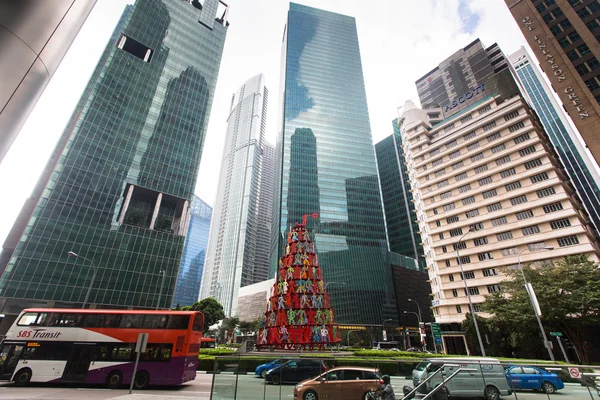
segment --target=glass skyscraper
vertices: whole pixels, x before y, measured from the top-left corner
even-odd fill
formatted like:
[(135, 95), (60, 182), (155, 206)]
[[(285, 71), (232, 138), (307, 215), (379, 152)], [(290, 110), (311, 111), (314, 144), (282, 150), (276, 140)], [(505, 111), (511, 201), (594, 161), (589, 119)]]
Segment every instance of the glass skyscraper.
[[(26, 306), (39, 305), (80, 307), (91, 287), (88, 303), (103, 307), (170, 307), (181, 258), (192, 197), (197, 175), (227, 28), (227, 7), (218, 0), (206, 0), (202, 3), (170, 0), (142, 0), (127, 9), (109, 42), (44, 172), (3, 247), (0, 284), (0, 295), (4, 313), (16, 313)], [(77, 257), (67, 257), (68, 252), (77, 253)], [(92, 282), (94, 268), (98, 274)]]
[(305, 6), (291, 3), (283, 41), (281, 86), (283, 103), (277, 147), (277, 175), (273, 254), (271, 261), (272, 272), (285, 244), (284, 238), (291, 225), (301, 221), (302, 215), (319, 213), (318, 219), (308, 218), (308, 226), (314, 233), (314, 239), (330, 297), (338, 322), (345, 324), (381, 324), (382, 320), (390, 318), (397, 320), (397, 314), (391, 272), (388, 261), (387, 241), (374, 151), (371, 133), (355, 18)]
[(402, 141), (397, 118), (392, 122), (394, 133), (376, 144), (375, 148), (383, 201), (390, 251), (418, 260), (419, 270), (422, 272), (426, 264), (417, 221), (407, 168), (402, 146)]
[(200, 298), (214, 297), (221, 303), (227, 316), (235, 316), (237, 312), (237, 300), (239, 288), (244, 286), (262, 281), (267, 279), (263, 255), (256, 258), (259, 241), (269, 242), (268, 234), (260, 224), (260, 213), (265, 211), (260, 208), (261, 189), (260, 184), (264, 147), (265, 127), (268, 99), (268, 92), (264, 84), (264, 76), (260, 74), (251, 78), (240, 87), (233, 97), (229, 115), (222, 162), (207, 253), (200, 294)]
[(543, 79), (539, 70), (523, 46), (521, 49), (509, 57), (525, 90), (525, 94), (541, 121), (565, 168), (597, 231), (600, 227), (600, 190), (598, 186), (600, 179), (594, 165), (594, 161), (587, 156), (583, 147), (578, 140), (575, 133), (568, 123), (562, 109), (554, 98), (550, 89)]
[(185, 306), (194, 304), (198, 300), (210, 227), (212, 212), (212, 208), (198, 197), (194, 196), (191, 203), (189, 224), (174, 295), (172, 305), (176, 305)]

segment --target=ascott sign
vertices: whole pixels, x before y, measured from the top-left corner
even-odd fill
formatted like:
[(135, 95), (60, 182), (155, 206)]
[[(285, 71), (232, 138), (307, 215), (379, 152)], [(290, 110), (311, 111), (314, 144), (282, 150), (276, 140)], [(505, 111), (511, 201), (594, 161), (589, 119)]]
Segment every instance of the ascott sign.
[(453, 109), (459, 105), (479, 94), (484, 92), (485, 90), (485, 84), (481, 84), (470, 91), (462, 95), (445, 106), (444, 111), (445, 112), (446, 112)]
[[(533, 38), (537, 44), (538, 49), (539, 49), (544, 57), (539, 59), (540, 62), (550, 63), (551, 73), (546, 74), (550, 77), (552, 74), (559, 83), (567, 79), (564, 74), (561, 66), (555, 62), (555, 57), (548, 48), (545, 42), (543, 42), (540, 36), (534, 34)], [(567, 94), (569, 99), (576, 110), (580, 118), (583, 119), (587, 118), (589, 114), (586, 108), (582, 103), (579, 97), (571, 86), (564, 88), (564, 93)], [(529, 32), (533, 32), (537, 28), (533, 23), (530, 17), (525, 17), (521, 20), (525, 27)]]

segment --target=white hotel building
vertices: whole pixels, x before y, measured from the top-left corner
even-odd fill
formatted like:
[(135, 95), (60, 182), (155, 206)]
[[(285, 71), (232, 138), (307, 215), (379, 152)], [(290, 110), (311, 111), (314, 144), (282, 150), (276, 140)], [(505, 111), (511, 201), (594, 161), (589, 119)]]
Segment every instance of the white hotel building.
[(501, 289), (505, 269), (517, 266), (519, 253), (522, 264), (536, 263), (586, 252), (592, 260), (598, 260), (599, 248), (588, 227), (589, 220), (549, 142), (539, 122), (520, 95), (505, 100), (498, 96), (489, 96), (443, 121), (441, 108), (419, 109), (410, 101), (400, 110), (399, 123), (426, 258), (433, 296), (433, 311), (436, 321), (443, 324), (461, 323), (470, 309), (458, 261), (460, 256), (469, 292), (476, 311), (486, 316), (481, 306), (487, 295)]

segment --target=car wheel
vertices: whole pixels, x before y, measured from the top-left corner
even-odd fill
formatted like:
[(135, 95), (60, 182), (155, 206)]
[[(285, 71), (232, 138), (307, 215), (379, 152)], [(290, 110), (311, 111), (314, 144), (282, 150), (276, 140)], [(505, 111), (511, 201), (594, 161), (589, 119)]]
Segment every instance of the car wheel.
[(552, 383), (545, 381), (542, 384), (542, 391), (543, 391), (548, 394), (552, 394), (556, 392), (556, 388)]
[(311, 390), (308, 391), (303, 394), (303, 400), (318, 400), (318, 396), (316, 392)]
[(277, 385), (279, 385), (281, 380), (279, 375), (275, 374), (272, 377), (271, 382), (272, 380), (272, 384)]
[(266, 369), (265, 369), (261, 371), (260, 375), (263, 379), (266, 378), (266, 373), (267, 373)]
[(24, 386), (28, 385), (31, 379), (32, 375), (32, 371), (28, 368), (24, 368), (17, 372), (17, 373), (14, 378), (15, 385), (18, 386)]
[(485, 398), (488, 400), (500, 400), (500, 393), (498, 389), (496, 387), (492, 386), (488, 386), (485, 390)]
[(363, 400), (374, 400), (378, 397), (376, 397), (376, 393), (373, 391), (369, 391), (365, 393), (363, 397)]
[(109, 389), (115, 389), (122, 385), (122, 374), (118, 371), (112, 371), (108, 376), (106, 380), (106, 384)]
[(138, 390), (142, 390), (147, 388), (148, 387), (150, 382), (150, 378), (147, 372), (143, 371), (141, 371), (136, 374), (133, 387)]

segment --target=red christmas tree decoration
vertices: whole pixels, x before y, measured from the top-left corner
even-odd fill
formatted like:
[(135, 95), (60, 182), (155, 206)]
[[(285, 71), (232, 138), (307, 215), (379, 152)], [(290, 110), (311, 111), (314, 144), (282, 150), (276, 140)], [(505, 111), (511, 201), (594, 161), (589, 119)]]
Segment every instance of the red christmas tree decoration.
[(335, 323), (334, 312), (330, 305), (322, 272), (315, 249), (314, 244), (306, 227), (306, 219), (310, 216), (317, 218), (319, 214), (315, 213), (311, 215), (303, 215), (302, 224), (297, 223), (290, 230), (284, 256), (280, 258), (276, 282), (273, 286), (265, 314), (266, 318), (264, 326), (260, 331), (257, 347), (266, 347), (284, 349), (323, 349), (326, 345), (330, 345), (341, 341), (339, 326)]

